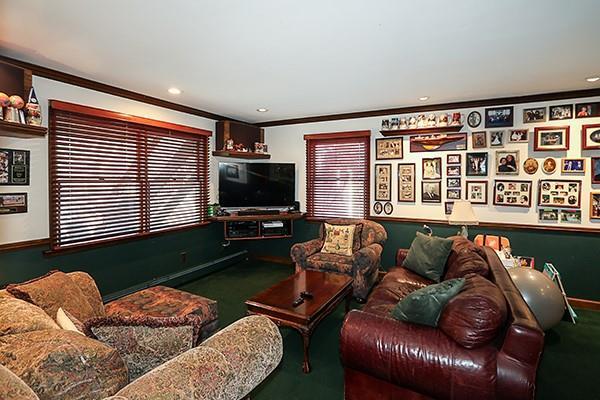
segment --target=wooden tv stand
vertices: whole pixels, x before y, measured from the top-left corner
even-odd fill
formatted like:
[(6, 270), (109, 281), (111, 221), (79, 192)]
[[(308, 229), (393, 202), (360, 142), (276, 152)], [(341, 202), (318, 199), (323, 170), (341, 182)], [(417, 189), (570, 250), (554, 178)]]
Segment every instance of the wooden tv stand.
[[(217, 216), (212, 218), (213, 221), (224, 223), (224, 236), (226, 240), (251, 240), (266, 239), (285, 238), (292, 237), (293, 233), (293, 221), (304, 218), (304, 213), (295, 213), (283, 212), (279, 214), (265, 215), (246, 215), (240, 216), (236, 213), (226, 216)], [(269, 222), (281, 223), (281, 226), (271, 227)]]

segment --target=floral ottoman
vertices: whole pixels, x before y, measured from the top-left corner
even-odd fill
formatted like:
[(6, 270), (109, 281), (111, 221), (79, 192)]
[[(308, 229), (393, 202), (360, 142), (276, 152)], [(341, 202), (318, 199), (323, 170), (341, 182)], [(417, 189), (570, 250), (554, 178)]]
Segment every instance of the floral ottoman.
[(134, 293), (118, 299), (105, 305), (106, 313), (109, 316), (113, 315), (147, 317), (174, 317), (191, 316), (197, 318), (201, 325), (199, 338), (199, 342), (212, 335), (218, 329), (218, 320), (217, 301), (179, 290), (163, 286), (155, 286)]

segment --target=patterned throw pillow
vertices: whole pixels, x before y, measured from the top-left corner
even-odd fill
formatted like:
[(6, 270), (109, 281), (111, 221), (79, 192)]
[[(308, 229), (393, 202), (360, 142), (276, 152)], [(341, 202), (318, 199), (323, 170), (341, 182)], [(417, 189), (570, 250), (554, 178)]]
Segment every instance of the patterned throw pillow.
[(59, 329), (59, 326), (40, 308), (34, 305), (19, 299), (12, 297), (0, 297), (0, 336), (23, 333), (33, 331), (52, 329)]
[(83, 335), (84, 326), (80, 321), (67, 311), (59, 308), (57, 312), (56, 318), (55, 318), (58, 324), (62, 329), (67, 330), (73, 331), (79, 333)]
[(324, 224), (325, 232), (325, 240), (321, 252), (326, 253), (350, 256), (353, 254), (353, 250), (354, 232), (356, 228), (356, 225), (333, 225), (326, 223)]

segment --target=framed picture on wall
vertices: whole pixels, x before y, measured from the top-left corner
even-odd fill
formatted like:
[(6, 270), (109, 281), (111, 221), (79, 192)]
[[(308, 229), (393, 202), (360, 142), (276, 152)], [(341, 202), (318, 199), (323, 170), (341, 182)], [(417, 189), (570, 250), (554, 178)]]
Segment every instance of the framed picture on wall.
[(499, 151), (496, 151), (496, 175), (518, 175), (519, 173), (520, 160), (519, 159), (519, 150), (503, 150)]
[(488, 176), (488, 152), (479, 152), (477, 153), (466, 153), (466, 176)]
[(459, 188), (454, 189), (450, 188), (448, 189), (447, 190), (447, 199), (450, 200), (460, 200), (461, 198), (461, 189)]
[(415, 163), (404, 163), (402, 164), (398, 164), (398, 202), (415, 202)]
[(436, 181), (428, 182), (422, 181), (422, 193), (421, 195), (423, 203), (441, 203), (441, 181)]
[(485, 109), (485, 127), (490, 128), (509, 127), (513, 126), (513, 113), (514, 109), (513, 106), (507, 106), (501, 107), (489, 108)]
[(591, 160), (591, 183), (594, 184), (600, 184), (600, 157), (592, 157)]
[(459, 177), (451, 177), (447, 178), (447, 188), (461, 188), (461, 178)]
[(442, 161), (441, 157), (434, 158), (422, 158), (422, 180), (434, 180), (441, 179)]
[(528, 208), (531, 206), (531, 193), (532, 181), (510, 180), (494, 180), (494, 191), (493, 204), (499, 206), (523, 207)]
[(510, 132), (508, 136), (508, 142), (511, 143), (527, 143), (529, 140), (529, 134), (528, 136), (529, 131), (526, 129), (512, 129), (514, 130), (510, 130)]
[(564, 180), (549, 179), (545, 180), (539, 180), (538, 185), (538, 205), (542, 207), (579, 208), (581, 203), (581, 181), (577, 180)]
[(376, 160), (403, 159), (403, 138), (399, 137), (400, 138), (380, 138), (376, 139)]
[(391, 164), (375, 164), (375, 182), (376, 186), (375, 201), (391, 201)]
[(590, 195), (590, 219), (600, 219), (600, 192), (591, 192)]
[(545, 222), (557, 222), (559, 218), (559, 209), (555, 208), (540, 208), (538, 211), (538, 217), (540, 221)]
[(527, 108), (523, 110), (523, 122), (526, 123), (545, 122), (547, 117), (546, 114), (546, 107), (537, 107), (535, 108)]
[(569, 119), (573, 118), (573, 104), (567, 104), (565, 105), (558, 105), (549, 107), (549, 120), (560, 120)]
[(472, 133), (472, 147), (473, 149), (482, 148), (486, 148), (487, 146), (487, 132), (485, 131), (478, 131)]
[(452, 213), (454, 202), (448, 201), (444, 203), (445, 209), (445, 215), (451, 215)]
[(503, 130), (493, 130), (495, 131), (490, 131), (490, 147), (504, 147), (505, 139), (505, 131)]
[(466, 181), (466, 200), (470, 201), (473, 204), (488, 204), (488, 181)]
[(538, 127), (534, 128), (534, 151), (564, 151), (569, 149), (570, 135), (570, 126), (561, 126), (559, 127)]
[(585, 173), (585, 158), (563, 158), (561, 161), (561, 172), (566, 174), (570, 174)]
[(576, 118), (580, 118), (599, 117), (600, 115), (600, 102), (593, 103), (584, 103), (576, 104), (575, 109), (575, 114)]
[(591, 150), (600, 149), (600, 124), (589, 124), (587, 125), (583, 125), (581, 129), (582, 137), (582, 148), (585, 150)]
[(27, 202), (27, 193), (0, 193), (0, 214), (4, 214), (25, 213), (28, 211)]
[(461, 154), (448, 154), (447, 157), (447, 164), (461, 164)]
[(559, 218), (561, 222), (570, 223), (580, 224), (582, 220), (581, 217), (581, 210), (579, 209), (574, 210), (568, 209), (561, 209), (560, 212), (560, 218)]
[(461, 165), (448, 165), (446, 169), (446, 173), (448, 177), (452, 177), (461, 176)]
[(29, 185), (30, 151), (26, 150), (0, 149), (0, 185)]

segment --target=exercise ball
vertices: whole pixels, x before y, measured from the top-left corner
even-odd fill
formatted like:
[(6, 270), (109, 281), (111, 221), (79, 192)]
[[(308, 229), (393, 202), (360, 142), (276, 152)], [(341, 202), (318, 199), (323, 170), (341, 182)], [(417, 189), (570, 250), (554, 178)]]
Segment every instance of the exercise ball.
[(562, 318), (566, 308), (562, 294), (557, 285), (546, 275), (541, 272), (531, 268), (519, 267), (509, 268), (509, 273), (514, 283), (520, 292), (522, 296), (536, 318), (541, 328), (545, 331), (556, 325)]

